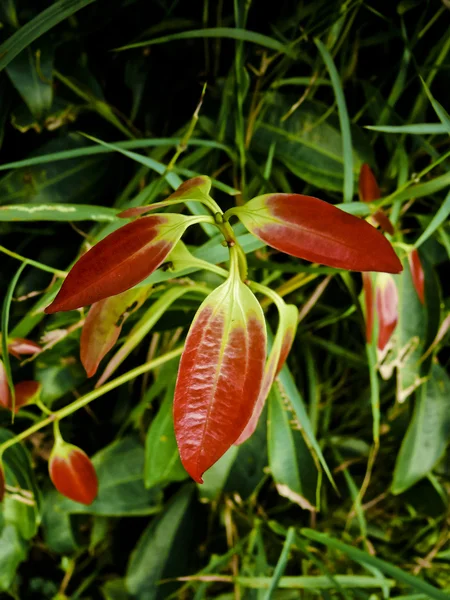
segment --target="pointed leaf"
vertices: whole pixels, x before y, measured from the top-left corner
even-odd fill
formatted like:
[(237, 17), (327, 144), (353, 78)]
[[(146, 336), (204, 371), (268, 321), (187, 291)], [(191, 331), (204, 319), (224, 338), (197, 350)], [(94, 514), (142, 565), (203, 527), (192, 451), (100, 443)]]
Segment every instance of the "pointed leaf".
[(418, 392), (413, 416), (411, 422), (404, 438), (397, 458), (392, 485), (392, 493), (397, 494), (401, 493), (431, 473), (437, 462), (443, 457), (450, 435), (450, 380), (445, 370), (437, 365), (433, 365), (430, 378)]
[(397, 287), (394, 279), (391, 275), (385, 274), (379, 274), (376, 278), (376, 310), (378, 321), (378, 337), (377, 346), (380, 351), (384, 350), (392, 335), (397, 325), (398, 319), (398, 296)]
[(38, 353), (43, 349), (40, 345), (30, 340), (23, 338), (14, 338), (9, 341), (8, 345), (8, 349), (9, 353), (19, 359), (20, 359), (22, 355), (33, 355)]
[(45, 309), (46, 313), (71, 310), (85, 306), (128, 290), (156, 270), (163, 262), (192, 220), (191, 218), (175, 214), (162, 214), (143, 218), (128, 224), (115, 231), (101, 241), (80, 258), (68, 274), (58, 295), (50, 306)]
[(92, 377), (96, 372), (101, 361), (114, 345), (119, 337), (123, 324), (129, 314), (129, 309), (137, 303), (138, 307), (145, 300), (151, 288), (135, 288), (95, 303), (90, 309), (83, 326), (80, 343), (80, 358), (88, 377)]
[[(369, 202), (381, 198), (381, 192), (374, 174), (367, 163), (364, 163), (361, 168), (359, 180), (359, 194), (362, 202)], [(394, 229), (392, 224), (383, 210), (379, 209), (372, 216), (373, 220), (380, 225), (383, 230), (392, 235), (394, 234)]]
[(420, 259), (419, 253), (417, 249), (413, 249), (413, 250), (408, 257), (411, 274), (414, 287), (418, 295), (420, 301), (424, 306), (425, 302), (425, 280), (424, 271)]
[(195, 481), (202, 483), (202, 474), (219, 459), (240, 435), (251, 416), (261, 388), (266, 352), (266, 336), (264, 318), (261, 307), (250, 290), (240, 279), (234, 266), (229, 279), (210, 294), (201, 306), (191, 326), (181, 359), (174, 400), (174, 420), (177, 442), (184, 467)]
[(238, 445), (244, 443), (254, 432), (256, 428), (265, 403), (273, 383), (282, 368), (291, 348), (294, 339), (297, 326), (298, 314), (298, 309), (293, 305), (284, 305), (283, 309), (279, 313), (279, 323), (275, 339), (266, 364), (264, 374), (263, 381), (256, 405), (252, 415), (243, 432), (235, 443)]
[(313, 197), (295, 194), (268, 194), (255, 198), (242, 207), (232, 209), (228, 213), (237, 215), (249, 231), (268, 245), (280, 251), (303, 259), (333, 267), (357, 271), (381, 271), (397, 273), (402, 270), (401, 264), (391, 245), (380, 232), (366, 222), (335, 207), (328, 203)]
[(119, 217), (124, 218), (136, 217), (147, 213), (157, 208), (159, 208), (186, 200), (192, 201), (197, 200), (202, 202), (208, 198), (211, 187), (211, 180), (205, 176), (199, 176), (188, 180), (181, 184), (176, 191), (169, 196), (165, 201), (159, 202), (148, 206), (134, 207), (127, 209), (118, 214)]

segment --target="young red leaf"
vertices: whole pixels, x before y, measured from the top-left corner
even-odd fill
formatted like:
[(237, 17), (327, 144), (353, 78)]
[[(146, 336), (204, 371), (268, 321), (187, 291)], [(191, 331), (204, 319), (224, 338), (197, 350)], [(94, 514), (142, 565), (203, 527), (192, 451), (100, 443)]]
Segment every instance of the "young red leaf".
[(93, 304), (89, 311), (82, 329), (80, 344), (80, 358), (88, 377), (92, 377), (96, 372), (101, 361), (104, 357), (115, 344), (121, 332), (122, 326), (128, 315), (128, 309), (135, 304), (142, 304), (149, 292), (149, 287), (135, 288)]
[(202, 483), (202, 474), (214, 464), (232, 445), (240, 435), (252, 415), (261, 388), (266, 354), (266, 335), (264, 317), (260, 306), (252, 292), (240, 279), (237, 269), (237, 259), (233, 257), (230, 278), (210, 294), (200, 307), (191, 326), (181, 358), (174, 399), (174, 423), (177, 442), (184, 467), (195, 481)]
[(58, 294), (52, 304), (45, 309), (46, 313), (71, 310), (95, 303), (105, 298), (124, 292), (143, 280), (160, 266), (190, 224), (194, 223), (197, 218), (174, 214), (159, 214), (139, 219), (124, 226), (107, 236), (81, 257), (68, 274)]
[(7, 377), (6, 370), (3, 363), (0, 358), (0, 405), (7, 409), (11, 409), (12, 399)]
[(3, 500), (5, 495), (6, 483), (4, 471), (4, 470), (1, 460), (0, 462), (0, 504)]
[(418, 295), (419, 299), (422, 304), (425, 304), (425, 278), (423, 269), (417, 249), (413, 249), (408, 258), (413, 284)]
[(62, 439), (57, 439), (49, 460), (49, 471), (50, 477), (55, 487), (61, 494), (74, 501), (82, 504), (89, 505), (95, 500), (98, 492), (98, 481), (94, 466), (86, 454), (79, 448), (73, 445), (65, 443)]
[[(362, 202), (369, 202), (379, 199), (381, 196), (381, 192), (374, 174), (367, 163), (364, 163), (361, 168), (359, 179), (359, 194)], [(394, 234), (394, 229), (392, 224), (383, 210), (379, 209), (372, 216), (372, 218), (383, 230), (392, 235)]]
[(27, 381), (23, 381), (18, 383), (14, 386), (15, 394), (15, 412), (17, 413), (20, 408), (25, 405), (33, 403), (39, 395), (42, 387), (40, 382), (32, 380)]
[(294, 194), (269, 194), (254, 198), (244, 206), (229, 210), (229, 215), (236, 214), (249, 231), (268, 245), (282, 252), (304, 259), (333, 267), (357, 271), (379, 271), (397, 273), (402, 270), (402, 266), (391, 245), (380, 232), (365, 221), (347, 213), (326, 202), (313, 197)]
[(33, 341), (23, 338), (13, 338), (8, 344), (8, 349), (9, 353), (19, 359), (20, 359), (22, 355), (33, 355), (41, 352), (42, 348), (40, 345)]
[(396, 284), (394, 278), (387, 274), (381, 274), (376, 276), (376, 309), (378, 320), (378, 337), (377, 346), (380, 351), (384, 350), (392, 335), (398, 321), (398, 294)]
[(235, 443), (237, 445), (244, 443), (255, 431), (261, 414), (273, 383), (281, 370), (292, 346), (297, 326), (298, 314), (298, 310), (296, 306), (292, 305), (284, 305), (283, 310), (280, 310), (279, 316), (280, 320), (275, 338), (265, 367), (262, 386), (252, 415), (244, 430)]
[(211, 186), (211, 180), (205, 176), (199, 176), (186, 181), (181, 184), (176, 191), (165, 200), (148, 206), (134, 207), (127, 209), (119, 213), (117, 217), (128, 218), (140, 216), (158, 208), (173, 204), (175, 200), (181, 202), (187, 200), (196, 200), (203, 201), (208, 197)]

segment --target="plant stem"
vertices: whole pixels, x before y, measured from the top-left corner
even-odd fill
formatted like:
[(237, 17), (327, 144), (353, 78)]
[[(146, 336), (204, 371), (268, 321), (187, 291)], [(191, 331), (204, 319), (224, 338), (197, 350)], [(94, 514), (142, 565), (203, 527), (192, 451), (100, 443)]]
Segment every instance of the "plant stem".
[(141, 375), (156, 368), (182, 354), (183, 347), (178, 347), (170, 352), (138, 367), (120, 376), (97, 389), (95, 389), (70, 404), (55, 412), (50, 416), (35, 424), (11, 439), (0, 445), (0, 458), (6, 449), (23, 440), (45, 427), (51, 424), (56, 420), (60, 420), (70, 415), (99, 397), (127, 382), (132, 380)]
[(67, 272), (52, 268), (39, 262), (22, 256), (0, 245), (0, 252), (1, 252), (21, 262), (58, 276), (62, 278), (66, 277)]

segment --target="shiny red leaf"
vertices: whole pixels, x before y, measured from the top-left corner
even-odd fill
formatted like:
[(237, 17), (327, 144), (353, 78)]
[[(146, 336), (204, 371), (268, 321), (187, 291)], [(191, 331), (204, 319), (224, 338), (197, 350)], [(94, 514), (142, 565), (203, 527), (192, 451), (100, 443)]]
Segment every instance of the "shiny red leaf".
[(394, 331), (398, 321), (398, 294), (395, 281), (392, 276), (385, 274), (377, 275), (376, 282), (376, 309), (378, 321), (378, 337), (377, 346), (380, 351), (384, 350)]
[(42, 351), (42, 347), (35, 342), (24, 338), (13, 338), (8, 344), (8, 349), (9, 353), (19, 359), (20, 359), (22, 355), (33, 355), (38, 353)]
[(25, 405), (33, 403), (40, 393), (41, 389), (41, 383), (37, 381), (31, 380), (27, 381), (23, 381), (18, 383), (14, 385), (15, 395), (15, 412), (17, 413), (20, 408)]
[[(374, 174), (368, 164), (364, 163), (361, 168), (359, 180), (359, 194), (362, 202), (369, 202), (379, 199), (381, 196), (381, 192)], [(394, 234), (394, 227), (383, 210), (379, 209), (372, 215), (372, 219), (385, 231), (390, 234)]]
[(139, 219), (124, 226), (107, 236), (81, 257), (70, 271), (53, 303), (45, 309), (46, 313), (71, 310), (95, 303), (103, 299), (126, 291), (143, 280), (160, 266), (194, 218), (176, 214), (161, 214)]
[(381, 271), (395, 273), (402, 271), (402, 266), (391, 245), (380, 232), (365, 221), (347, 213), (326, 202), (313, 197), (294, 194), (269, 194), (255, 198), (242, 207), (231, 210), (229, 214), (237, 215), (249, 231), (268, 245), (280, 251), (303, 259), (333, 267), (357, 271)]
[(202, 474), (214, 464), (232, 445), (240, 435), (252, 415), (261, 388), (266, 354), (266, 336), (264, 318), (260, 305), (248, 287), (241, 281), (233, 268), (230, 278), (213, 292), (201, 305), (188, 334), (184, 351), (181, 358), (174, 399), (174, 423), (177, 442), (184, 467), (195, 481), (202, 483)]
[(292, 346), (297, 326), (298, 314), (298, 309), (293, 305), (285, 305), (283, 310), (280, 311), (280, 320), (275, 338), (265, 367), (263, 381), (258, 399), (251, 417), (242, 433), (235, 443), (237, 445), (244, 443), (255, 431), (261, 414), (271, 388), (277, 376), (281, 370)]
[(6, 370), (2, 361), (0, 359), (0, 405), (7, 409), (11, 410), (12, 403), (12, 399), (10, 390), (8, 382)]
[(134, 305), (140, 305), (149, 293), (149, 287), (135, 288), (93, 304), (89, 311), (82, 329), (80, 344), (80, 358), (88, 377), (92, 377), (96, 372), (101, 361), (115, 344), (119, 336), (124, 322), (129, 314), (128, 309)]
[(417, 249), (413, 249), (408, 258), (413, 284), (418, 295), (419, 299), (422, 304), (425, 304), (425, 277), (424, 272)]
[(79, 448), (60, 440), (55, 443), (49, 462), (49, 471), (50, 477), (56, 489), (64, 496), (76, 502), (86, 505), (90, 505), (96, 498), (98, 491), (98, 481), (94, 466), (88, 456)]

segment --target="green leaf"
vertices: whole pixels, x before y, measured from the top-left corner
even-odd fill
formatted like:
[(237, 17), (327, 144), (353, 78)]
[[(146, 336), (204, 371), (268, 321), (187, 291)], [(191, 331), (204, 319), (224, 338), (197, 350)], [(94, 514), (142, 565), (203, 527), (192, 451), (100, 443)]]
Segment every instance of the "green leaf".
[(426, 374), (423, 370), (420, 360), (424, 350), (426, 335), (426, 309), (421, 303), (414, 286), (408, 261), (406, 259), (403, 264), (404, 270), (399, 276), (395, 276), (397, 282), (399, 295), (398, 314), (398, 323), (393, 335), (396, 343), (396, 357), (398, 362), (397, 375), (397, 400), (402, 403), (413, 391), (423, 383)]
[(344, 181), (343, 190), (344, 202), (348, 202), (352, 201), (353, 197), (354, 178), (353, 173), (353, 156), (351, 132), (350, 123), (345, 98), (342, 87), (340, 77), (330, 53), (326, 47), (319, 39), (315, 39), (315, 43), (319, 50), (330, 75), (331, 80), (337, 103), (341, 130), (342, 142), (342, 153), (344, 161)]
[[(5, 523), (15, 527), (22, 538), (30, 539), (36, 535), (40, 520), (39, 508), (40, 498), (31, 464), (30, 454), (22, 444), (18, 443), (8, 448), (4, 453), (3, 460), (6, 482), (10, 489), (9, 493), (5, 496), (4, 502), (0, 507), (0, 513)], [(0, 429), (0, 444), (15, 436), (5, 429)]]
[(188, 476), (181, 462), (175, 437), (173, 419), (173, 401), (176, 377), (178, 364), (169, 364), (173, 374), (168, 374), (166, 369), (157, 376), (164, 379), (167, 388), (164, 398), (156, 416), (152, 422), (146, 436), (145, 453), (144, 479), (146, 488), (150, 488), (159, 485), (166, 485), (171, 482), (185, 480)]
[(211, 502), (217, 500), (222, 492), (229, 476), (231, 470), (236, 460), (239, 450), (237, 446), (233, 445), (203, 476), (204, 483), (198, 485), (198, 489), (199, 497), (201, 502)]
[(286, 396), (292, 408), (301, 427), (302, 432), (305, 436), (305, 440), (312, 453), (317, 457), (331, 483), (334, 485), (334, 481), (329, 468), (326, 462), (319, 444), (314, 434), (303, 399), (286, 364), (285, 364), (279, 375), (277, 384), (282, 397)]
[(44, 404), (49, 405), (73, 390), (84, 381), (86, 380), (86, 374), (78, 358), (78, 341), (72, 337), (68, 337), (60, 342), (53, 348), (38, 356), (35, 362), (35, 379), (42, 384), (41, 399)]
[[(100, 191), (99, 184), (107, 173), (108, 162), (105, 158), (96, 157), (92, 158), (67, 160), (63, 162), (50, 162), (44, 168), (38, 165), (14, 170), (3, 177), (0, 181), (0, 205), (7, 205), (30, 202), (44, 204), (54, 203), (58, 204), (65, 203), (70, 204), (79, 200), (85, 201), (87, 196), (92, 200)], [(73, 134), (68, 135), (56, 138), (43, 146), (34, 154), (45, 154), (56, 151), (78, 148), (86, 143), (79, 135)]]
[(58, 0), (17, 31), (0, 46), (0, 71), (4, 69), (15, 57), (31, 43), (53, 27), (79, 10), (95, 1), (96, 0)]
[(67, 222), (78, 221), (88, 221), (109, 222), (117, 220), (117, 211), (111, 208), (91, 205), (73, 204), (36, 204), (18, 204), (0, 207), (0, 222), (4, 222), (56, 221)]
[(417, 248), (421, 245), (442, 225), (446, 222), (450, 213), (450, 191), (437, 211), (433, 216), (431, 220), (426, 228), (422, 233), (415, 243), (413, 247)]
[(53, 99), (53, 87), (52, 83), (53, 67), (53, 49), (48, 42), (32, 48), (30, 46), (10, 62), (6, 70), (11, 82), (22, 98), (33, 116), (39, 121), (45, 117), (50, 109)]
[(26, 558), (28, 548), (26, 542), (23, 540), (15, 527), (11, 525), (6, 525), (0, 532), (0, 591), (10, 592), (15, 577), (17, 568), (22, 561)]
[(447, 127), (440, 123), (415, 123), (417, 124), (395, 125), (365, 126), (366, 129), (387, 133), (400, 134), (429, 135), (446, 133)]
[(73, 527), (73, 521), (74, 517), (67, 512), (61, 509), (59, 505), (59, 495), (57, 491), (53, 489), (49, 489), (44, 496), (42, 514), (42, 528), (46, 545), (55, 553), (64, 554), (69, 554), (75, 552), (80, 546), (80, 544)]
[(391, 491), (395, 494), (402, 493), (431, 472), (435, 465), (443, 456), (450, 437), (450, 380), (445, 370), (434, 363), (429, 379), (418, 392), (413, 416), (397, 458)]
[(290, 407), (285, 406), (277, 382), (275, 382), (269, 395), (268, 410), (268, 441), (269, 467), (275, 482), (279, 494), (307, 510), (315, 511), (315, 484), (309, 489), (304, 479), (311, 467), (311, 456), (300, 432), (291, 426), (292, 418)]
[(220, 27), (215, 28), (209, 28), (180, 32), (173, 34), (116, 48), (115, 50), (119, 51), (146, 46), (166, 43), (178, 40), (188, 39), (223, 38), (233, 39), (253, 43), (285, 54), (292, 55), (293, 51), (291, 46), (282, 43), (275, 39), (259, 33), (238, 28)]
[[(188, 508), (192, 498), (194, 488), (193, 484), (187, 484), (174, 496), (160, 516), (154, 519), (144, 532), (131, 556), (126, 575), (126, 588), (138, 600), (153, 600), (159, 596), (159, 582), (163, 577), (166, 565), (174, 548), (175, 539), (184, 519), (189, 519)], [(186, 545), (187, 539), (179, 540), (182, 545)]]
[(144, 449), (135, 438), (127, 437), (114, 442), (95, 455), (92, 459), (99, 481), (99, 492), (95, 501), (89, 507), (79, 504), (61, 496), (59, 504), (54, 509), (72, 513), (80, 513), (107, 516), (126, 516), (149, 515), (156, 513), (160, 510), (161, 493), (159, 489), (145, 490), (143, 477), (144, 461)]
[[(328, 109), (327, 105), (306, 100), (301, 107), (282, 122), (282, 117), (297, 99), (277, 92), (266, 92), (264, 107), (253, 138), (252, 146), (258, 154), (263, 154), (266, 158), (272, 144), (276, 144), (274, 158), (280, 162), (297, 177), (319, 188), (342, 192), (344, 184), (344, 168), (348, 176), (348, 155), (343, 153), (343, 142), (338, 119)], [(372, 151), (364, 134), (358, 127), (351, 125), (353, 180), (357, 179), (361, 165), (365, 162), (372, 164), (374, 160)]]
[(126, 584), (124, 579), (114, 579), (106, 582), (101, 588), (103, 596), (106, 600), (132, 600), (132, 596), (128, 592), (126, 588)]
[(343, 543), (323, 533), (320, 533), (310, 529), (302, 529), (301, 532), (306, 538), (340, 551), (345, 554), (350, 558), (364, 566), (368, 565), (376, 568), (400, 582), (426, 594), (428, 598), (438, 600), (449, 600), (448, 594), (439, 590), (418, 577), (413, 576), (399, 568), (387, 562), (358, 549)]

